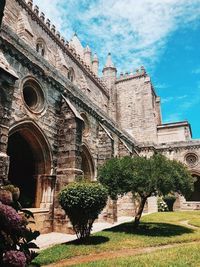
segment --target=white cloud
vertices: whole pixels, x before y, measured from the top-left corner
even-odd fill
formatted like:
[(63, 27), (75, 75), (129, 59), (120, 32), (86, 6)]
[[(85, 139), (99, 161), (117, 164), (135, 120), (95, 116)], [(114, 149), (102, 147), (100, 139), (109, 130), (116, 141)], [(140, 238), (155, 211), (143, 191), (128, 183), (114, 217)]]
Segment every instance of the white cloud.
[(195, 69), (191, 72), (195, 74), (200, 74), (200, 67)]
[(177, 112), (173, 113), (172, 113), (167, 116), (164, 120), (163, 123), (176, 122), (178, 122), (182, 120), (182, 114), (178, 112), (176, 113)]
[(98, 53), (101, 60), (101, 67), (105, 61), (106, 53), (111, 52), (120, 71), (131, 71), (140, 65), (145, 65), (147, 69), (152, 69), (164, 50), (168, 37), (179, 27), (185, 26), (200, 17), (200, 0), (142, 0), (138, 1), (134, 0), (81, 0), (77, 1), (71, 0), (53, 0), (49, 2), (49, 0), (34, 0), (48, 16), (59, 28), (65, 37), (69, 38), (75, 29), (83, 41), (91, 46)]
[[(189, 96), (187, 95), (183, 95), (179, 96), (175, 96), (173, 97), (171, 96), (167, 97), (163, 97), (161, 100), (162, 105), (163, 104), (167, 103), (172, 102), (172, 101), (177, 103), (178, 105), (178, 101), (181, 100), (181, 101)], [(188, 103), (190, 102), (186, 102), (184, 103)]]

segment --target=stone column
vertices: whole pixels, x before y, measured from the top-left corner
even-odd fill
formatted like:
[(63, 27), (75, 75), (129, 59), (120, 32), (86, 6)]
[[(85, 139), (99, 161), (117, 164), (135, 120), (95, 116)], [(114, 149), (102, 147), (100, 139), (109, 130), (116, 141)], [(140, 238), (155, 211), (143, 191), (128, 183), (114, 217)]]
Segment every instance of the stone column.
[(15, 80), (16, 82), (17, 77), (9, 72), (4, 70), (4, 66), (0, 59), (0, 184), (2, 184), (5, 179), (7, 179), (8, 172), (9, 168), (9, 158), (7, 155), (7, 147), (9, 128), (9, 122), (11, 114), (11, 108), (13, 95)]
[(81, 119), (77, 117), (75, 113), (67, 103), (67, 102), (63, 100), (61, 111), (60, 123), (59, 138), (58, 160), (57, 167), (57, 176), (55, 188), (54, 201), (54, 227), (53, 231), (64, 232), (71, 232), (69, 220), (66, 217), (64, 212), (59, 205), (58, 200), (58, 194), (63, 187), (69, 183), (75, 181), (76, 176), (82, 175), (81, 166), (81, 156), (80, 151), (82, 139), (82, 131), (83, 123)]
[(1, 0), (0, 3), (0, 28), (1, 26), (1, 25), (4, 13), (5, 3), (6, 1), (5, 0)]
[(56, 176), (54, 175), (38, 175), (40, 176), (35, 176), (36, 182), (36, 194), (35, 207), (42, 208), (48, 208), (52, 207), (53, 201), (54, 192)]

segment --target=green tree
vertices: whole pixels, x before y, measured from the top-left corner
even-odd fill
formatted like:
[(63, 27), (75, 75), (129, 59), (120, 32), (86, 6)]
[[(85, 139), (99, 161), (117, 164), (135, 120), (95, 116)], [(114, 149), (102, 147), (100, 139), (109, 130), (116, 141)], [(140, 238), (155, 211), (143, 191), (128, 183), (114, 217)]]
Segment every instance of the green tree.
[(171, 192), (177, 192), (185, 196), (191, 193), (193, 186), (193, 178), (186, 166), (179, 162), (174, 160), (171, 161), (161, 154), (155, 154), (149, 158), (143, 157), (128, 157), (111, 159), (105, 163), (99, 171), (98, 176), (100, 182), (108, 188), (109, 194), (112, 199), (116, 199), (117, 196), (130, 192), (132, 192), (134, 196), (138, 197), (139, 204), (135, 216), (135, 227), (139, 226), (140, 219), (146, 202), (149, 197), (155, 195), (165, 195)]
[(89, 236), (92, 228), (93, 223), (103, 209), (106, 204), (108, 196), (108, 193), (104, 186), (98, 183), (90, 182), (80, 182), (78, 183), (72, 183), (62, 189), (59, 195), (59, 201), (62, 207), (65, 211), (69, 218), (71, 222), (78, 239), (82, 240)]

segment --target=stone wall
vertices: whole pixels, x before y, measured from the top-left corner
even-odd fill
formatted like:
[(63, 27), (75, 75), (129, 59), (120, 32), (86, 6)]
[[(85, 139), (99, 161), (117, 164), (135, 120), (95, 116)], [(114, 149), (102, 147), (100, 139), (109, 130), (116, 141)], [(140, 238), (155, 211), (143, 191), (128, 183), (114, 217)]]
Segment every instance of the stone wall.
[(157, 109), (155, 103), (155, 95), (149, 78), (144, 71), (138, 73), (129, 77), (123, 76), (116, 82), (117, 98), (117, 120), (123, 129), (124, 129), (138, 141), (143, 142), (147, 140), (153, 142), (157, 142), (157, 129), (156, 131), (157, 121), (156, 115)]
[(5, 13), (3, 21), (3, 24), (8, 26), (14, 32), (34, 51), (36, 51), (36, 45), (38, 40), (44, 43), (44, 52), (43, 61), (47, 61), (51, 65), (61, 72), (59, 73), (67, 78), (69, 68), (72, 68), (74, 72), (74, 83), (80, 88), (82, 92), (105, 112), (108, 112), (108, 92), (105, 86), (101, 82), (99, 78), (95, 76), (91, 69), (85, 63), (75, 51), (71, 50), (68, 44), (60, 36), (60, 34), (52, 29), (53, 26), (48, 26), (41, 11), (41, 14), (37, 8), (31, 8), (23, 0), (16, 1), (8, 0), (6, 3)]
[(165, 143), (183, 141), (191, 140), (191, 133), (190, 126), (187, 121), (184, 122), (163, 124), (157, 127), (158, 133), (158, 143)]

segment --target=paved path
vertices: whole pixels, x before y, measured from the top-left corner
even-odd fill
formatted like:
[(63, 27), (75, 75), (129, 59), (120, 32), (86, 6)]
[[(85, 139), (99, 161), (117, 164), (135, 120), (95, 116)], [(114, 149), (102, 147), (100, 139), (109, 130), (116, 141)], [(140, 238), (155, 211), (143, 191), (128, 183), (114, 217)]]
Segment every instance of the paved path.
[[(76, 235), (65, 234), (61, 233), (54, 232), (46, 234), (41, 234), (37, 239), (35, 242), (39, 247), (41, 249), (43, 249), (52, 246), (56, 244), (59, 244), (71, 241), (76, 239)], [(133, 220), (133, 217), (119, 217), (117, 222), (113, 224), (109, 223), (94, 223), (92, 233), (98, 232), (103, 230), (109, 228), (113, 227), (125, 222), (129, 222)]]

